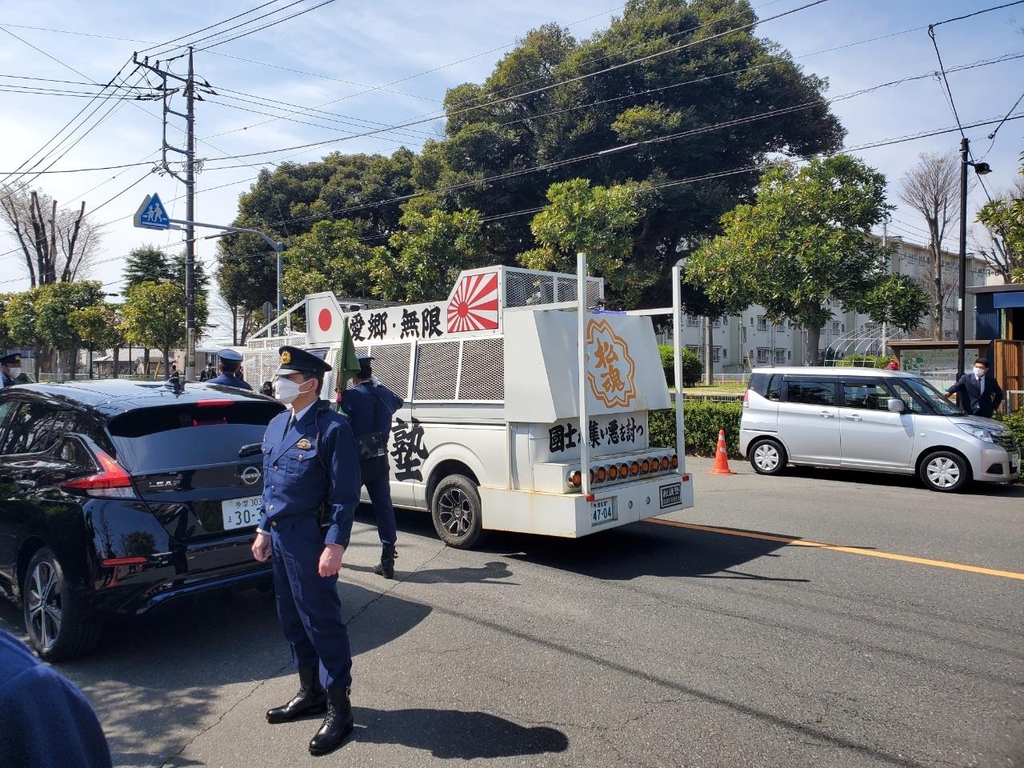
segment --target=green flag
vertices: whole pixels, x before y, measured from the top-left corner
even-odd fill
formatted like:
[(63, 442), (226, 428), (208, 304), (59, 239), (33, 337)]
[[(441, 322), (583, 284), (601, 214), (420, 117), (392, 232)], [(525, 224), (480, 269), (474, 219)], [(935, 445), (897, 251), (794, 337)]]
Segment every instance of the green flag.
[[(361, 366), (356, 351), (349, 327), (348, 318), (345, 318), (343, 326), (341, 348), (337, 354), (334, 366), (336, 373), (336, 393), (343, 393), (350, 378), (355, 374), (359, 373)], [(340, 407), (340, 396), (336, 401)]]

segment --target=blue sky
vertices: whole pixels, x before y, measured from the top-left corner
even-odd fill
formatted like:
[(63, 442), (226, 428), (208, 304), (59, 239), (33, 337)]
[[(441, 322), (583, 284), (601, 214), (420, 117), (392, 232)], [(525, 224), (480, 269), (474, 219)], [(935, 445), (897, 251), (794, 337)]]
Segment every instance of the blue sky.
[[(197, 106), (198, 155), (209, 160), (198, 178), (197, 221), (228, 224), (234, 218), (238, 197), (269, 162), (315, 160), (328, 151), (389, 153), (402, 144), (414, 148), (440, 131), (440, 105), (447, 87), (485, 79), (496, 63), (527, 31), (549, 22), (560, 23), (581, 39), (606, 26), (624, 7), (597, 0), (463, 2), (387, 0), (372, 3), (348, 0), (329, 3), (291, 20), (196, 53), (196, 70), (218, 93)], [(24, 78), (107, 83), (137, 51), (185, 34), (190, 41), (216, 32), (189, 33), (261, 5), (253, 0), (209, 0), (203, 3), (149, 4), (116, 0), (51, 0), (24, 14), (24, 3), (0, 0), (0, 87), (97, 89)], [(760, 26), (757, 33), (786, 47), (804, 69), (829, 79), (829, 97), (842, 96), (893, 81), (935, 72), (939, 66), (927, 25), (1004, 4), (1008, 0), (829, 0)], [(146, 175), (146, 165), (124, 169), (40, 175), (31, 183), (71, 207), (85, 201), (105, 235), (89, 276), (118, 291), (124, 253), (145, 242), (177, 250), (181, 235), (134, 230), (130, 218), (146, 194), (158, 192), (174, 218), (184, 218), (183, 186), (169, 176)], [(956, 123), (938, 78), (926, 77), (836, 101), (833, 107), (847, 129), (850, 147), (952, 127)], [(151, 102), (108, 102), (41, 166), (64, 154), (49, 170), (60, 171), (158, 160), (162, 127), (159, 105)], [(47, 144), (90, 101), (82, 98), (0, 92), (0, 178), (55, 148)], [(936, 40), (946, 69), (1024, 52), (1024, 3), (935, 27)], [(1024, 91), (1024, 60), (1018, 59), (948, 74), (953, 97), (962, 124), (1003, 118)], [(992, 195), (1008, 188), (1016, 175), (1024, 142), (1024, 119), (1004, 123), (993, 141), (987, 138), (995, 126), (967, 129), (975, 158), (993, 165), (985, 184)], [(956, 152), (960, 134), (949, 134), (854, 152), (890, 178), (890, 202), (899, 204), (895, 185), (923, 152)], [(11, 237), (0, 235), (0, 290), (22, 290), (28, 286), (24, 265)], [(234, 161), (216, 159), (317, 142), (419, 119), (426, 122), (403, 130), (347, 140), (309, 150), (257, 155)], [(925, 236), (919, 215), (903, 206), (895, 214), (889, 232), (921, 243)], [(258, 25), (319, 5), (322, 0), (278, 0), (232, 24), (280, 9)], [(321, 110), (317, 115), (274, 119), (282, 110), (251, 102), (254, 96)], [(753, 0), (761, 19), (807, 4), (808, 0)], [(212, 269), (214, 241), (200, 241), (199, 254)], [(976, 183), (970, 195), (971, 218), (986, 196)], [(171, 144), (184, 144), (181, 120), (168, 133)], [(958, 247), (954, 230), (946, 247)], [(196, 43), (199, 50), (221, 38)], [(172, 66), (183, 74), (183, 58)]]

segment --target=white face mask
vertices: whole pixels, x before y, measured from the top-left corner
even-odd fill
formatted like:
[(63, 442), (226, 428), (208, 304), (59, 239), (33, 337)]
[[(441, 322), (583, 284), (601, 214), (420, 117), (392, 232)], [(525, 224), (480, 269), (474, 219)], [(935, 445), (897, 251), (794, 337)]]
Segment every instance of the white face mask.
[(274, 383), (275, 394), (275, 398), (281, 402), (288, 404), (292, 403), (300, 394), (305, 394), (312, 390), (301, 390), (301, 385), (293, 380), (284, 378), (277, 378)]
[(981, 368), (974, 368), (974, 372), (975, 376), (979, 379), (983, 377), (985, 373), (985, 369)]
[(14, 367), (10, 368), (10, 377), (15, 379), (19, 377), (22, 371), (21, 367)]

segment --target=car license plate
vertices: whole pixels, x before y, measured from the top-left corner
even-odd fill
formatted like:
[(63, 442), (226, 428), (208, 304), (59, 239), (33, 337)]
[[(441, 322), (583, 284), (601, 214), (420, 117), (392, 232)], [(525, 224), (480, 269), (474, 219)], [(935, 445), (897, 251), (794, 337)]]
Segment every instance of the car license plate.
[(596, 526), (608, 522), (616, 520), (617, 516), (613, 498), (595, 500), (590, 503), (592, 526)]
[(222, 502), (223, 524), (224, 530), (248, 527), (257, 525), (262, 515), (262, 495), (228, 500)]

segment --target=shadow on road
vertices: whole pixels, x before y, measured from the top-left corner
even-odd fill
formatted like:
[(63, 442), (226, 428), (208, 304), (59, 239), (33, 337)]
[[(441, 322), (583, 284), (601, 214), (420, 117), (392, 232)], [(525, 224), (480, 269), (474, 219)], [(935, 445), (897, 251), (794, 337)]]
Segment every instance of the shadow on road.
[[(884, 487), (897, 487), (917, 490), (926, 497), (934, 492), (927, 489), (918, 478), (905, 475), (849, 470), (841, 470), (821, 467), (789, 466), (781, 477), (788, 477), (825, 480), (840, 483), (847, 486), (863, 486), (864, 492), (870, 492), (873, 488)], [(1024, 484), (972, 483), (964, 494), (968, 498), (972, 496), (987, 496), (1007, 498), (1024, 498)], [(768, 482), (776, 478), (763, 478)]]
[(354, 711), (357, 727), (352, 738), (361, 742), (383, 744), (398, 744), (430, 752), (434, 758), (468, 760), (564, 752), (568, 747), (568, 739), (563, 732), (547, 727), (524, 727), (503, 718), (482, 712), (464, 712), (455, 710), (411, 709), (387, 711), (356, 707)]
[[(205, 726), (207, 719), (226, 708), (265, 679), (294, 675), (288, 649), (280, 629), (273, 594), (247, 590), (231, 594), (202, 596), (140, 617), (114, 618), (106, 624), (100, 645), (91, 655), (60, 664), (56, 667), (86, 693), (102, 722), (116, 765), (161, 765), (184, 746), (183, 741)], [(431, 613), (431, 607), (370, 590), (342, 581), (339, 587), (354, 657), (372, 650), (413, 629)], [(24, 624), (17, 606), (4, 600), (0, 606), (0, 625), (25, 639)], [(370, 621), (355, 620), (372, 605), (381, 618)]]
[(483, 548), (487, 551), (504, 554), (511, 559), (520, 560), (605, 580), (631, 580), (641, 576), (710, 578), (794, 582), (806, 582), (806, 579), (767, 577), (743, 571), (741, 565), (771, 555), (785, 543), (749, 538), (725, 537), (714, 533), (639, 523), (575, 540), (546, 538), (509, 534), (494, 534)]

